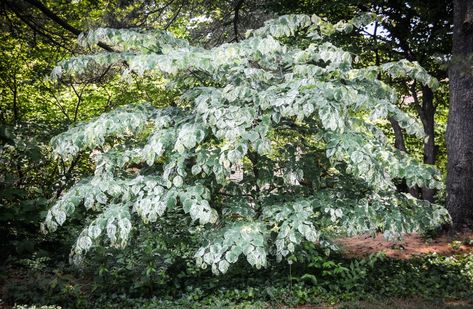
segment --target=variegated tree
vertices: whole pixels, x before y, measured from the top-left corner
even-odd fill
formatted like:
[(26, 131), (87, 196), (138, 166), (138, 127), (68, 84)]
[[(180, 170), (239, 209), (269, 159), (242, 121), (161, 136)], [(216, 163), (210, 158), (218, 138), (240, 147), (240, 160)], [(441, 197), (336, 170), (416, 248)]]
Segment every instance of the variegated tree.
[[(49, 211), (44, 226), (44, 230), (55, 231), (80, 204), (91, 211), (90, 223), (81, 233), (72, 252), (73, 260), (80, 260), (89, 249), (97, 245), (125, 246), (132, 229), (132, 216), (140, 217), (144, 223), (151, 224), (171, 209), (187, 213), (202, 238), (202, 247), (194, 254), (198, 264), (204, 267), (211, 266), (214, 273), (223, 273), (242, 256), (254, 267), (266, 266), (271, 256), (279, 260), (292, 254), (302, 242), (314, 242), (330, 251), (330, 239), (339, 235), (384, 232), (386, 237), (397, 237), (403, 233), (437, 226), (449, 219), (444, 208), (396, 191), (395, 182), (404, 179), (409, 186), (440, 188), (439, 173), (432, 167), (421, 164), (393, 148), (382, 130), (388, 117), (395, 118), (408, 133), (424, 138), (420, 125), (396, 106), (397, 96), (394, 90), (377, 78), (379, 74), (411, 78), (434, 87), (436, 83), (418, 64), (406, 61), (366, 67), (357, 67), (353, 55), (331, 44), (328, 39), (335, 32), (348, 32), (354, 27), (361, 27), (373, 19), (369, 15), (332, 25), (315, 16), (289, 15), (267, 22), (262, 28), (248, 33), (246, 40), (209, 49), (190, 46), (187, 42), (161, 31), (98, 29), (79, 38), (83, 44), (91, 45), (102, 42), (114, 47), (118, 52), (82, 56), (60, 63), (53, 73), (56, 78), (63, 74), (81, 75), (97, 67), (127, 63), (123, 75), (148, 74), (167, 82), (167, 88), (181, 94), (166, 108), (153, 108), (153, 102), (129, 105), (72, 128), (52, 140), (55, 155), (69, 161), (81, 152), (92, 151), (96, 174), (79, 182), (64, 194)], [(236, 169), (242, 170), (240, 177), (231, 176)]]

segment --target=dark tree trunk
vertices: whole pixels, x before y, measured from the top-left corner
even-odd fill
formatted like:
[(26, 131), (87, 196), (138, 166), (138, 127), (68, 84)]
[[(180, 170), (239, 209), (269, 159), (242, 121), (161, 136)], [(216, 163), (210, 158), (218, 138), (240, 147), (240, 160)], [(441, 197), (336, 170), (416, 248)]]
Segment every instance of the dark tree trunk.
[[(407, 153), (407, 149), (405, 143), (404, 135), (402, 129), (399, 124), (395, 119), (391, 118), (389, 118), (389, 120), (392, 126), (394, 133), (395, 139), (395, 143), (394, 145), (397, 150)], [(419, 189), (417, 186), (412, 188), (409, 188), (405, 180), (403, 180), (403, 181), (396, 185), (398, 192), (404, 192), (409, 193), (413, 196), (417, 198), (419, 198)]]
[[(433, 92), (431, 88), (427, 86), (423, 86), (422, 91), (423, 95), (422, 100), (422, 106), (421, 119), (423, 124), (424, 130), (427, 136), (427, 140), (424, 143), (424, 163), (434, 165), (436, 160), (435, 132), (434, 128), (435, 128), (434, 116), (435, 116), (436, 109), (433, 103)], [(435, 190), (423, 187), (422, 190), (422, 198), (431, 202), (435, 201), (434, 200)]]
[(450, 88), (450, 106), (446, 136), (448, 157), (447, 172), (447, 207), (452, 217), (454, 229), (461, 229), (464, 225), (473, 223), (473, 76), (471, 66), (471, 56), (473, 52), (473, 0), (454, 0), (454, 24), (452, 65), (449, 70)]
[[(435, 144), (435, 116), (436, 108), (433, 101), (434, 97), (433, 90), (427, 85), (422, 86), (422, 102), (420, 99), (419, 101), (417, 84), (415, 81), (411, 87), (411, 93), (414, 99), (416, 109), (421, 120), (426, 137), (423, 146), (423, 160), (425, 164), (435, 165), (437, 148)], [(425, 187), (419, 189), (419, 195), (421, 198), (430, 202), (434, 202), (434, 197), (436, 190)]]
[(404, 137), (402, 129), (397, 121), (393, 118), (389, 118), (389, 120), (392, 126), (394, 132), (395, 140), (395, 145), (394, 143), (395, 148), (403, 152), (406, 152), (407, 154), (407, 149), (406, 149)]

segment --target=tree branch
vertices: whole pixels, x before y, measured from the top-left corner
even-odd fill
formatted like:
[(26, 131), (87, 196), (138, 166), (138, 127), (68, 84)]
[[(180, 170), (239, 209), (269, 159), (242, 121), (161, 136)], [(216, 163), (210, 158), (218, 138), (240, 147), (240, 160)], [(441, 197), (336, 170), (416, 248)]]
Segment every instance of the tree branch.
[[(60, 26), (64, 29), (68, 31), (77, 36), (79, 36), (83, 31), (80, 30), (76, 28), (71, 25), (65, 20), (60, 17), (53, 12), (38, 0), (24, 0), (39, 10), (50, 19)], [(106, 44), (102, 42), (98, 42), (97, 45), (102, 48), (110, 52), (116, 52), (113, 48)]]
[(169, 20), (164, 28), (164, 30), (166, 30), (172, 25), (179, 15), (181, 10), (184, 5), (184, 2), (178, 9), (171, 19)]
[(21, 14), (19, 9), (15, 4), (9, 3), (7, 1), (7, 5), (15, 15), (31, 29), (36, 32), (40, 35), (51, 41), (53, 44), (70, 51), (67, 47), (57, 41), (50, 35), (43, 31), (33, 22), (29, 21), (26, 17)]

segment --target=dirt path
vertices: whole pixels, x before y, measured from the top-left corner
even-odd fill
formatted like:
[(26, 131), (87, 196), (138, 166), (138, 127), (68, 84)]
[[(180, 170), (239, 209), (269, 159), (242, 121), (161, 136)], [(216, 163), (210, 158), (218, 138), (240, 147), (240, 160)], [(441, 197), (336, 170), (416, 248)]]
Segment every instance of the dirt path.
[(442, 255), (451, 255), (459, 253), (464, 253), (473, 252), (473, 231), (467, 231), (467, 232), (456, 234), (452, 236), (444, 235), (438, 237), (434, 239), (424, 239), (417, 233), (405, 235), (402, 241), (397, 242), (385, 240), (382, 235), (377, 235), (374, 239), (370, 236), (366, 235), (339, 239), (335, 242), (340, 245), (345, 255), (349, 257), (363, 257), (376, 252), (383, 252), (389, 257), (401, 259), (406, 259), (416, 255), (426, 254), (435, 252)]

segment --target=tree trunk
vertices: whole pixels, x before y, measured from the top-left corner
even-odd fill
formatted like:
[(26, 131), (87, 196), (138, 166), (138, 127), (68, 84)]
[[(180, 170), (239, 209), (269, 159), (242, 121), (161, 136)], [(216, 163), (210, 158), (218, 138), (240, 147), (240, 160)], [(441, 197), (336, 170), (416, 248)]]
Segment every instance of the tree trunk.
[[(407, 153), (407, 149), (405, 143), (404, 135), (402, 129), (399, 124), (395, 119), (390, 117), (389, 120), (393, 129), (395, 138), (395, 145), (394, 143), (395, 148), (402, 152), (403, 152)], [(409, 193), (413, 196), (417, 198), (419, 198), (419, 188), (416, 186), (412, 188), (409, 188), (405, 180), (401, 180), (403, 181), (396, 185), (398, 193), (399, 192), (404, 192)]]
[[(411, 93), (414, 100), (416, 109), (421, 120), (426, 137), (423, 146), (423, 163), (431, 165), (435, 165), (436, 157), (435, 132), (435, 116), (436, 108), (433, 102), (434, 98), (433, 90), (427, 85), (422, 86), (422, 101), (419, 101), (417, 84), (415, 81), (411, 86)], [(436, 192), (434, 189), (431, 189), (424, 187), (419, 190), (419, 195), (421, 198), (430, 202), (434, 202), (434, 196)]]
[[(433, 92), (431, 88), (427, 86), (423, 86), (422, 90), (423, 94), (422, 101), (422, 111), (421, 116), (423, 124), (424, 130), (427, 136), (427, 140), (424, 144), (424, 163), (434, 165), (436, 160), (435, 132), (434, 128), (435, 128), (434, 116), (435, 116), (436, 109), (433, 103)], [(422, 199), (432, 202), (434, 201), (435, 190), (424, 187), (422, 190)]]
[(454, 24), (452, 65), (449, 70), (450, 88), (450, 107), (446, 134), (448, 161), (447, 168), (447, 207), (452, 217), (454, 229), (461, 229), (464, 225), (473, 223), (473, 77), (470, 58), (473, 52), (473, 0), (454, 0)]
[(395, 148), (403, 152), (407, 153), (407, 150), (405, 144), (404, 136), (402, 130), (402, 129), (399, 124), (395, 119), (390, 117), (389, 120), (392, 126), (395, 138), (395, 142), (394, 144)]

